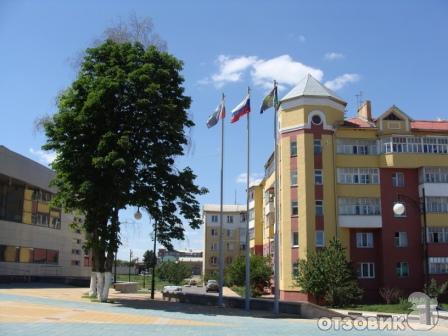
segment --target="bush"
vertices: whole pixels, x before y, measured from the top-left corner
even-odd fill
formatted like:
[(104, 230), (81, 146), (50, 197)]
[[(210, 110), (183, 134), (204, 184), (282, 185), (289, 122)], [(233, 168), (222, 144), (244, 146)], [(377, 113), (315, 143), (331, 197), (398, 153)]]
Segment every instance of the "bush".
[(191, 266), (185, 263), (179, 262), (173, 262), (169, 261), (161, 263), (157, 268), (156, 272), (159, 278), (168, 282), (175, 285), (181, 285), (185, 278), (191, 277)]
[(353, 269), (346, 259), (345, 250), (337, 239), (333, 239), (327, 247), (314, 253), (309, 254), (307, 259), (299, 260), (299, 269), (296, 276), (296, 283), (307, 293), (311, 294), (319, 301), (323, 299), (329, 306), (345, 306), (359, 300), (362, 296), (362, 290), (360, 289)]
[(434, 278), (432, 278), (429, 284), (425, 284), (424, 287), (424, 293), (428, 295), (429, 297), (437, 299), (438, 297), (446, 292), (448, 285), (448, 281), (443, 283), (439, 286), (437, 282)]
[[(272, 274), (272, 270), (270, 265), (269, 258), (252, 254), (250, 257), (250, 281), (251, 291), (253, 296), (261, 296), (263, 292), (263, 288), (268, 284)], [(226, 284), (229, 286), (245, 286), (245, 257), (240, 257), (226, 268)]]
[(379, 293), (381, 297), (382, 297), (386, 304), (390, 304), (397, 303), (399, 300), (401, 296), (401, 290), (394, 288), (388, 288), (384, 287), (379, 289)]

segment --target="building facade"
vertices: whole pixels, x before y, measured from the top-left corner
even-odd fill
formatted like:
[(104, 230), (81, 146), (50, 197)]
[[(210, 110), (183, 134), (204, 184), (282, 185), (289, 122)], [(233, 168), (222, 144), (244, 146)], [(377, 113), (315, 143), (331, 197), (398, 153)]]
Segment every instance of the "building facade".
[[(223, 210), (223, 241), (224, 267), (232, 263), (237, 258), (245, 255), (246, 245), (247, 215), (246, 206), (240, 205), (224, 205)], [(219, 268), (219, 247), (220, 225), (220, 205), (212, 204), (204, 204), (203, 209), (204, 237), (203, 279), (213, 278), (217, 277)]]
[(257, 255), (263, 255), (263, 203), (264, 180), (259, 180), (261, 181), (256, 181), (250, 185), (249, 190), (249, 226), (250, 248), (250, 253)]
[[(309, 298), (295, 285), (294, 276), (298, 266), (297, 261), (320, 248), (325, 247), (333, 237), (337, 237), (347, 249), (347, 257), (356, 269), (360, 285), (364, 290), (366, 300), (376, 300), (381, 287), (398, 288), (405, 294), (422, 289), (426, 279), (448, 280), (448, 122), (414, 120), (395, 105), (374, 119), (369, 100), (360, 107), (355, 117), (346, 119), (344, 115), (347, 103), (311, 76), (307, 76), (281, 100), (279, 112), (279, 155), (280, 291), (282, 300), (301, 300)], [(263, 220), (263, 255), (272, 255), (274, 219), (274, 177), (271, 157), (265, 166)], [(405, 204), (406, 212), (401, 217), (394, 214), (393, 207), (398, 201)], [(426, 225), (420, 206), (423, 201), (426, 206)]]
[(0, 279), (48, 279), (66, 281), (81, 282), (90, 278), (90, 256), (84, 253), (83, 246), (85, 238), (81, 231), (69, 227), (73, 223), (82, 223), (82, 217), (70, 215), (57, 208), (51, 207), (50, 202), (56, 190), (48, 186), (54, 175), (53, 171), (0, 145)]

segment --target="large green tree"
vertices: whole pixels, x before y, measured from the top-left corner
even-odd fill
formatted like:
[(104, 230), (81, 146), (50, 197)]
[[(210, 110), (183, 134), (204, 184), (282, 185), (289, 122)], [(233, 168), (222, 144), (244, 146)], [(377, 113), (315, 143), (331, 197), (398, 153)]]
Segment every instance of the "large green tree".
[(130, 205), (144, 207), (156, 223), (158, 240), (170, 249), (172, 239), (184, 239), (184, 220), (195, 230), (201, 224), (199, 204), (195, 198), (206, 191), (195, 184), (196, 177), (190, 168), (176, 169), (175, 158), (184, 154), (188, 129), (194, 126), (187, 113), (191, 99), (184, 95), (183, 80), (181, 74), (182, 62), (166, 52), (162, 52), (152, 45), (146, 48), (140, 43), (107, 41), (86, 51), (76, 80), (58, 97), (58, 111), (43, 123), (48, 142), (42, 148), (56, 152), (56, 158), (51, 167), (57, 172), (53, 184), (59, 189), (55, 202), (69, 211), (79, 211), (85, 215), (84, 227), (88, 236), (88, 246), (93, 252), (93, 271), (111, 273), (114, 254), (119, 246), (119, 211)]
[[(250, 284), (252, 293), (255, 297), (261, 295), (265, 286), (268, 286), (272, 273), (272, 269), (269, 258), (257, 255), (250, 255), (250, 266), (251, 270), (250, 275)], [(245, 286), (245, 259), (242, 255), (226, 267), (226, 283), (230, 286)]]
[(342, 306), (360, 299), (362, 295), (362, 290), (360, 289), (353, 270), (351, 264), (347, 262), (346, 257), (345, 250), (340, 241), (336, 239), (332, 239), (327, 247), (310, 254), (304, 259), (299, 260), (299, 269), (296, 275), (297, 284), (307, 293), (311, 294), (318, 300), (325, 300), (326, 303), (332, 306)]

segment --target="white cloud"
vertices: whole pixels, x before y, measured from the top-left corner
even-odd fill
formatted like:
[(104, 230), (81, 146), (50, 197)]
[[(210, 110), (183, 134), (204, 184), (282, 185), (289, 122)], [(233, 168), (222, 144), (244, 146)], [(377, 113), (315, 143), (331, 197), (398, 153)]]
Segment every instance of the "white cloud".
[(340, 59), (346, 58), (345, 57), (342, 53), (332, 52), (327, 52), (324, 57), (327, 60), (331, 60), (329, 61)]
[(42, 150), (36, 150), (32, 148), (29, 149), (29, 150), (32, 155), (36, 157), (39, 162), (48, 166), (49, 165), (55, 160), (56, 156), (57, 155), (53, 152), (46, 152)]
[(290, 55), (283, 55), (266, 60), (260, 59), (256, 56), (242, 56), (233, 58), (225, 55), (220, 55), (217, 60), (219, 71), (211, 76), (211, 78), (206, 78), (199, 81), (199, 84), (205, 84), (214, 83), (217, 87), (221, 87), (225, 84), (231, 82), (237, 82), (241, 80), (244, 73), (249, 70), (253, 83), (258, 86), (265, 87), (271, 87), (274, 79), (281, 85), (291, 86), (296, 84), (309, 73), (319, 80), (323, 79), (323, 71), (304, 64), (298, 61), (293, 60)]
[[(261, 173), (251, 173), (250, 176), (250, 184), (251, 184), (260, 180), (263, 176), (263, 174)], [(238, 175), (236, 179), (236, 182), (242, 184), (246, 184), (247, 182), (247, 173), (242, 173)]]
[(308, 74), (310, 74), (318, 80), (320, 81), (323, 77), (323, 71), (319, 69), (308, 66), (298, 61), (294, 61), (290, 55), (282, 55), (280, 56), (266, 60), (260, 60), (254, 64), (251, 74), (254, 84), (263, 87), (272, 87), (272, 82), (274, 79), (278, 81), (280, 85), (292, 86), (296, 84)]
[(342, 88), (347, 84), (356, 82), (360, 80), (360, 76), (357, 74), (354, 73), (350, 74), (344, 74), (324, 83), (329, 89), (334, 90), (338, 90)]
[(257, 62), (257, 56), (244, 56), (233, 58), (224, 55), (220, 55), (217, 60), (219, 67), (219, 72), (215, 74), (211, 77), (212, 82), (216, 84), (217, 86), (221, 86), (228, 82), (235, 82), (240, 81), (244, 71), (246, 70), (256, 62)]

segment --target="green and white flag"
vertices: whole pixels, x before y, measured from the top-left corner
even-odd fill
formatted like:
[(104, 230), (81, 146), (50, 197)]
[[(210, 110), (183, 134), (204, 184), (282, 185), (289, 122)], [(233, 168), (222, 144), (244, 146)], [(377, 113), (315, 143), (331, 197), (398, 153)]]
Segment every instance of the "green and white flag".
[(278, 104), (277, 91), (277, 86), (275, 85), (274, 87), (263, 100), (262, 105), (260, 109), (260, 113), (262, 113), (272, 107), (273, 107), (277, 108)]

